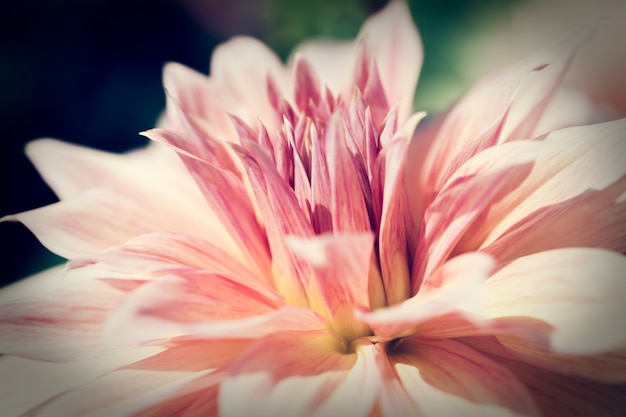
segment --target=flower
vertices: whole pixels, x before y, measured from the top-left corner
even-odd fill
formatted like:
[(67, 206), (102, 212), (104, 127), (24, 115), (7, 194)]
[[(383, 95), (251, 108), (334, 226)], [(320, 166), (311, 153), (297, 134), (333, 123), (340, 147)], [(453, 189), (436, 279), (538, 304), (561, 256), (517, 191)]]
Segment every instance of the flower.
[(5, 392), (8, 413), (42, 416), (268, 416), (619, 415), (625, 375), (626, 309), (624, 202), (626, 188), (624, 119), (588, 125), (595, 115), (586, 101), (563, 115), (558, 106), (562, 78), (579, 46), (592, 34), (589, 30), (531, 59), (483, 79), (444, 115), (416, 129), (425, 114), (410, 111), (422, 56), (420, 40), (404, 2), (393, 2), (366, 22), (356, 43), (309, 42), (300, 47), (286, 68), (260, 41), (236, 37), (214, 51), (209, 78), (175, 63), (164, 68), (167, 112), (159, 127), (143, 133), (156, 143), (125, 155), (113, 155), (51, 140), (34, 141), (26, 150), (61, 202), (9, 217), (26, 224), (46, 247), (70, 261), (4, 291), (0, 312), (0, 352), (17, 358), (1, 358), (7, 376), (18, 375)]

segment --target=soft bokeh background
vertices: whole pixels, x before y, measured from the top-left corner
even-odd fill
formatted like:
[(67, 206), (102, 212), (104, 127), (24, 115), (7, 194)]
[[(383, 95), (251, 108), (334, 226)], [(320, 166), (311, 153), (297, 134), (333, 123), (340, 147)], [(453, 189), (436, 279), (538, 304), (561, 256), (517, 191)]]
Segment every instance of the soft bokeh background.
[[(25, 0), (21, 2), (4, 2), (0, 8), (0, 119), (2, 123), (2, 163), (0, 216), (55, 202), (56, 198), (39, 177), (22, 152), (26, 142), (39, 137), (53, 137), (110, 151), (124, 151), (146, 143), (137, 133), (152, 126), (164, 105), (164, 96), (161, 84), (161, 68), (166, 61), (177, 61), (203, 72), (207, 71), (211, 50), (218, 43), (235, 34), (248, 34), (261, 38), (285, 58), (293, 46), (303, 39), (312, 36), (352, 38), (367, 16), (384, 6), (385, 0), (316, 0), (300, 1), (278, 0), (88, 0)], [(506, 27), (514, 12), (529, 0), (436, 1), (409, 1), (425, 45), (426, 57), (416, 100), (417, 108), (436, 112), (448, 106), (481, 72), (492, 66), (484, 56), (479, 63), (473, 49), (483, 45), (484, 34), (498, 25)], [(22, 225), (4, 222), (0, 227), (1, 257), (0, 286), (61, 260), (43, 249)], [(492, 57), (504, 54), (507, 44), (491, 50)]]

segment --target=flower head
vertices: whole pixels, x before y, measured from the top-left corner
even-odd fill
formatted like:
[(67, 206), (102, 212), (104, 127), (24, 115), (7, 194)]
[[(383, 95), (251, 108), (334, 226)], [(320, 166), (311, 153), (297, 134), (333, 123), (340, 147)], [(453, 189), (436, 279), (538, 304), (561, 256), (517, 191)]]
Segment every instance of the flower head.
[(590, 109), (581, 106), (575, 128), (557, 107), (563, 75), (587, 32), (520, 64), (483, 79), (447, 113), (416, 130), (424, 115), (410, 110), (423, 52), (405, 3), (395, 1), (365, 23), (357, 41), (346, 43), (311, 42), (300, 47), (286, 67), (260, 41), (236, 37), (216, 49), (208, 77), (174, 63), (164, 68), (167, 111), (159, 126), (143, 134), (157, 143), (125, 155), (112, 155), (50, 140), (36, 141), (27, 148), (32, 160), (60, 198), (60, 203), (11, 216), (28, 226), (47, 248), (68, 259), (68, 264), (6, 291), (0, 309), (0, 352), (39, 361), (62, 362), (61, 372), (82, 371), (44, 395), (28, 415), (241, 416), (306, 416), (581, 415), (593, 412), (618, 413), (620, 386), (626, 379), (623, 355), (626, 344), (624, 258), (626, 240), (624, 198), (626, 188), (624, 120), (586, 126)]

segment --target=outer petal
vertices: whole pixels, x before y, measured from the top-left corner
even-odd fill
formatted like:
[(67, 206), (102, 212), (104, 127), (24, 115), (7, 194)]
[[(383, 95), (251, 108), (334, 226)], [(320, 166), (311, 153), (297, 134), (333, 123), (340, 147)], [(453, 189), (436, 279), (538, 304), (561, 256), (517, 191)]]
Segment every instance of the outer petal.
[(108, 314), (125, 294), (93, 278), (107, 277), (106, 273), (94, 267), (89, 267), (80, 270), (70, 271), (65, 275), (61, 269), (55, 269), (50, 278), (57, 279), (59, 283), (45, 290), (38, 288), (33, 292), (23, 293), (24, 286), (20, 285), (14, 296), (8, 296), (0, 306), (0, 332), (3, 336), (0, 340), (0, 352), (35, 359), (51, 361), (70, 361), (101, 356), (128, 347), (124, 340), (116, 340), (106, 344), (103, 338), (103, 328)]
[(351, 416), (366, 416), (374, 404), (378, 384), (371, 351), (360, 354), (347, 354), (339, 339), (325, 331), (311, 332), (284, 332), (265, 337), (252, 346), (232, 364), (221, 386), (219, 401), (220, 405), (220, 415), (227, 417), (238, 417), (244, 415), (253, 415), (264, 417), (281, 415), (322, 417), (332, 415)]
[(484, 355), (455, 341), (449, 340), (433, 340), (414, 338), (407, 338), (395, 346), (390, 354), (390, 362), (393, 364), (397, 382), (386, 383), (380, 402), (382, 414), (386, 417), (397, 417), (414, 414), (426, 417), (451, 416), (530, 416), (539, 415), (538, 410), (526, 389), (513, 373)]
[(586, 381), (582, 379), (567, 377), (548, 371), (536, 368), (514, 361), (500, 361), (515, 374), (530, 390), (543, 415), (547, 417), (558, 417), (562, 416), (583, 417), (589, 416), (608, 417), (618, 417), (623, 415), (626, 408), (626, 385), (609, 385)]
[[(534, 342), (539, 343), (555, 352), (571, 354), (594, 354), (614, 351), (626, 347), (626, 324), (623, 319), (626, 315), (626, 305), (623, 301), (626, 296), (626, 281), (622, 273), (626, 268), (626, 257), (617, 253), (596, 249), (576, 249), (572, 248), (547, 251), (527, 256), (514, 261), (494, 274), (486, 283), (487, 311), (488, 318), (501, 320), (516, 319), (518, 328), (517, 336), (524, 338), (532, 337)], [(538, 319), (552, 328), (539, 333), (531, 328)], [(532, 326), (526, 334), (524, 324)]]
[[(137, 361), (159, 352), (163, 348), (153, 347), (133, 348), (133, 349), (95, 359), (74, 361), (67, 363), (53, 363), (36, 361), (15, 357), (4, 356), (0, 360), (0, 374), (7, 378), (2, 386), (2, 400), (0, 404), (0, 416), (11, 417), (21, 415), (28, 410), (50, 398), (74, 388), (88, 383), (94, 379), (121, 366)], [(8, 379), (10, 374), (10, 384)]]

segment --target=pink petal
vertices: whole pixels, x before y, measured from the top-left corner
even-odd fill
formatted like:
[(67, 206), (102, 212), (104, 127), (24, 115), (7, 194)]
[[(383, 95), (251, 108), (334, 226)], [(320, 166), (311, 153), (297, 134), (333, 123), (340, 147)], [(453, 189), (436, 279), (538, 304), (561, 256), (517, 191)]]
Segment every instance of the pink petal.
[(473, 224), (482, 224), (484, 217), (489, 215), (491, 206), (506, 196), (523, 182), (530, 172), (533, 161), (537, 158), (539, 145), (524, 143), (524, 147), (517, 144), (508, 144), (488, 149), (478, 154), (460, 167), (446, 182), (441, 191), (436, 194), (430, 205), (425, 208), (423, 216), (423, 225), (412, 273), (412, 294), (418, 290), (421, 280), (452, 255), (455, 247), (462, 238), (469, 233)]
[(410, 276), (408, 266), (407, 239), (404, 221), (404, 213), (407, 204), (406, 187), (404, 174), (406, 151), (411, 137), (415, 127), (424, 114), (415, 114), (397, 134), (393, 142), (387, 145), (376, 161), (376, 176), (379, 181), (373, 182), (373, 189), (377, 184), (381, 191), (372, 191), (382, 194), (382, 209), (379, 233), (379, 256), (387, 304), (392, 305), (406, 299), (410, 296)]
[(87, 384), (101, 375), (105, 374), (129, 363), (137, 361), (159, 352), (162, 348), (156, 347), (144, 347), (139, 349), (135, 348), (94, 359), (75, 361), (64, 363), (58, 363), (35, 361), (16, 357), (5, 356), (0, 359), (0, 373), (4, 376), (10, 375), (10, 383), (2, 384), (3, 398), (0, 404), (0, 416), (18, 416), (48, 399), (79, 386)]
[(512, 336), (503, 335), (495, 337), (479, 337), (460, 339), (465, 343), (474, 348), (493, 356), (510, 359), (565, 376), (596, 381), (602, 383), (626, 383), (626, 352), (613, 352), (591, 356), (555, 353), (522, 339)]
[(325, 331), (310, 332), (283, 332), (265, 337), (253, 345), (233, 363), (221, 385), (219, 400), (220, 415), (227, 417), (247, 415), (266, 416), (285, 415), (294, 416), (316, 416), (341, 415), (366, 416), (374, 402), (376, 384), (372, 367), (373, 356), (369, 351), (359, 355), (345, 353), (345, 347), (339, 339)]
[(220, 100), (224, 95), (222, 91), (223, 87), (207, 76), (189, 68), (177, 63), (167, 63), (163, 70), (163, 84), (167, 94), (167, 128), (180, 132), (185, 128), (181, 125), (180, 114), (181, 110), (187, 118), (198, 118), (208, 125), (206, 130), (219, 137), (233, 141), (236, 137), (236, 133), (232, 123)]
[[(556, 90), (566, 68), (580, 44), (590, 37), (591, 32), (587, 30), (575, 37), (568, 39), (566, 43), (503, 71), (488, 76), (473, 87), (455, 106), (446, 117), (438, 133), (438, 137), (422, 169), (423, 183), (427, 191), (436, 191), (440, 188), (450, 172), (447, 168), (451, 163), (457, 166), (485, 148), (513, 139), (527, 138), (536, 125), (543, 110)], [(511, 120), (507, 120), (511, 111)]]
[(338, 232), (363, 232), (371, 230), (370, 221), (363, 196), (363, 192), (358, 175), (356, 160), (349, 152), (346, 146), (345, 134), (339, 114), (334, 114), (327, 127), (325, 141), (331, 192), (331, 211), (333, 223), (333, 231)]
[(256, 283), (264, 282), (268, 285), (273, 285), (272, 277), (265, 277), (251, 270), (240, 257), (235, 256), (212, 243), (206, 240), (187, 235), (174, 233), (154, 233), (136, 237), (123, 244), (85, 258), (74, 259), (69, 265), (78, 266), (91, 263), (97, 263), (101, 267), (118, 272), (137, 274), (152, 274), (156, 276), (168, 270), (185, 268), (202, 270), (211, 273), (219, 273), (238, 277), (241, 281)]
[(51, 285), (46, 289), (39, 287), (34, 291), (23, 292), (30, 287), (23, 285), (19, 285), (13, 296), (6, 296), (0, 305), (0, 333), (4, 334), (0, 342), (0, 352), (28, 358), (50, 361), (70, 361), (101, 356), (127, 348), (128, 344), (119, 339), (110, 343), (103, 341), (103, 328), (109, 313), (122, 298), (123, 293), (93, 278), (107, 277), (106, 273), (93, 267), (66, 272), (58, 267), (52, 270), (46, 280), (57, 280), (57, 284)]
[[(194, 234), (206, 233), (227, 235), (203, 199), (192, 179), (185, 168), (171, 150), (159, 144), (152, 144), (144, 148), (121, 155), (99, 151), (50, 139), (45, 139), (32, 142), (27, 146), (27, 154), (47, 182), (62, 200), (78, 197), (88, 190), (98, 188), (106, 188), (119, 195), (121, 200), (129, 200), (150, 210), (156, 216), (167, 218), (172, 230), (188, 232)], [(153, 166), (160, 166), (159, 170), (154, 171)], [(171, 195), (176, 195), (177, 199), (172, 199)]]
[(281, 121), (271, 105), (266, 86), (267, 78), (271, 77), (276, 83), (280, 90), (285, 89), (287, 73), (279, 59), (268, 47), (254, 38), (238, 36), (220, 45), (214, 50), (211, 61), (210, 76), (215, 83), (223, 87), (223, 92), (227, 93), (230, 101), (223, 104), (225, 110), (237, 116), (249, 124), (254, 125), (259, 117), (270, 133), (274, 132)]
[[(532, 337), (531, 341), (558, 353), (587, 355), (615, 351), (626, 346), (626, 324), (623, 319), (626, 315), (626, 306), (623, 302), (626, 292), (626, 282), (623, 278), (623, 272), (626, 268), (626, 259), (623, 255), (604, 250), (587, 248), (569, 248), (542, 252), (517, 259), (494, 274), (486, 283), (485, 288), (487, 300), (486, 317), (500, 321), (519, 318), (511, 331), (522, 339)], [(525, 331), (524, 325), (530, 325), (532, 329), (536, 320), (546, 323), (551, 329), (541, 333)]]
[[(398, 343), (390, 353), (390, 361), (394, 366), (398, 381), (403, 385), (395, 387), (396, 401), (402, 399), (405, 407), (411, 409), (413, 414), (429, 417), (446, 416), (499, 416), (503, 415), (526, 416), (535, 416), (540, 414), (527, 390), (514, 374), (488, 357), (460, 343), (450, 340), (432, 340), (416, 338), (407, 338)], [(397, 406), (385, 395), (381, 399), (382, 412), (384, 416), (408, 415), (397, 413)]]
[(237, 277), (190, 270), (180, 270), (143, 285), (130, 294), (110, 316), (106, 328), (107, 337), (136, 343), (145, 341), (191, 335), (202, 338), (255, 338), (280, 330), (321, 328), (324, 323), (324, 319), (309, 309), (292, 306), (285, 306), (281, 295), (263, 285), (242, 281)]
[(350, 84), (351, 78), (351, 74), (347, 69), (352, 67), (355, 56), (355, 46), (353, 41), (335, 41), (315, 40), (313, 41), (306, 41), (297, 47), (293, 54), (296, 57), (300, 57), (308, 62), (318, 76), (322, 84), (329, 87), (331, 91), (337, 95), (341, 94), (347, 98), (351, 92), (352, 84)]
[(411, 18), (410, 10), (405, 2), (395, 1), (388, 4), (383, 10), (369, 18), (362, 27), (359, 33), (359, 38), (365, 38), (368, 46), (370, 46), (378, 67), (388, 103), (392, 106), (399, 102), (399, 118), (401, 122), (407, 119), (413, 106), (413, 96), (423, 59), (423, 49), (419, 35)]
[(544, 417), (559, 417), (563, 416), (582, 417), (592, 416), (605, 417), (617, 417), (623, 415), (626, 404), (626, 385), (610, 385), (587, 381), (583, 379), (563, 376), (555, 373), (526, 365), (515, 361), (500, 361), (515, 374), (529, 389), (535, 401), (541, 410)]
[[(367, 234), (341, 235), (331, 235), (327, 234), (307, 239), (301, 239), (294, 237), (289, 237), (288, 244), (295, 255), (310, 264), (315, 280), (314, 287), (310, 288), (308, 292), (311, 303), (316, 306), (315, 295), (319, 294), (321, 307), (326, 314), (334, 323), (339, 332), (359, 333), (361, 325), (354, 320), (352, 310), (356, 307), (369, 307), (369, 298), (368, 275), (374, 240), (372, 233)], [(356, 329), (350, 328), (356, 325)]]
[[(620, 120), (596, 125), (572, 128), (552, 133), (544, 141), (544, 150), (538, 157), (532, 172), (520, 187), (492, 208), (491, 229), (481, 246), (491, 252), (511, 256), (520, 245), (520, 255), (532, 252), (534, 244), (538, 245), (536, 251), (561, 246), (600, 246), (621, 251), (623, 247), (621, 236), (624, 212), (621, 197), (626, 185), (623, 179), (626, 175), (623, 162), (626, 155), (626, 144), (623, 138), (626, 120)], [(501, 246), (514, 235), (517, 241), (508, 250)], [(573, 223), (585, 222), (586, 228), (567, 227)], [(543, 232), (554, 232), (551, 237)]]
[(132, 415), (173, 395), (184, 385), (202, 375), (202, 373), (174, 372), (160, 372), (124, 369), (109, 373), (88, 384), (80, 386), (58, 397), (52, 399), (37, 407), (27, 415), (38, 417), (55, 417), (59, 416), (76, 417), (96, 417)]
[(65, 258), (70, 258), (84, 256), (103, 249), (120, 244), (138, 235), (160, 230), (176, 230), (167, 217), (162, 217), (160, 212), (149, 210), (124, 196), (105, 189), (93, 189), (77, 197), (59, 202), (51, 205), (6, 217), (3, 220), (16, 220), (21, 222), (51, 251)]
[(493, 266), (493, 261), (489, 256), (479, 253), (471, 253), (462, 255), (452, 259), (434, 272), (423, 284), (420, 290), (415, 296), (401, 304), (358, 314), (360, 318), (370, 325), (376, 335), (386, 337), (398, 337), (407, 335), (419, 325), (446, 314), (456, 312), (473, 318), (482, 313), (484, 298), (482, 284), (487, 278)]

